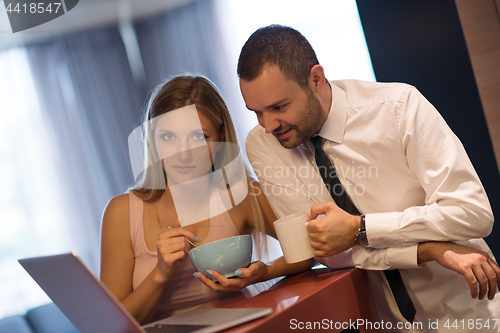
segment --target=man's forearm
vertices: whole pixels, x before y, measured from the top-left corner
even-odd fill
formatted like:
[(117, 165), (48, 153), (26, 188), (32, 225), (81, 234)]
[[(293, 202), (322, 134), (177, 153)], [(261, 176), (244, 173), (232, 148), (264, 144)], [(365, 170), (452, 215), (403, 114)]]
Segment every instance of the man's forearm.
[(424, 243), (420, 243), (418, 244), (417, 253), (417, 261), (419, 265), (423, 264), (423, 263), (435, 260), (435, 257), (437, 249), (438, 243), (434, 242), (426, 242)]

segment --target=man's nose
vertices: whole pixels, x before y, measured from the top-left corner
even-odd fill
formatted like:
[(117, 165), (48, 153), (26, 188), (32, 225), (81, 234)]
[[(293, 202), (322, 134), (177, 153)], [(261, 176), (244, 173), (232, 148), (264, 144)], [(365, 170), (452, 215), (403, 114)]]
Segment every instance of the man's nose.
[(279, 120), (273, 115), (271, 114), (263, 114), (261, 117), (260, 125), (265, 129), (266, 134), (267, 134), (271, 133), (280, 126)]

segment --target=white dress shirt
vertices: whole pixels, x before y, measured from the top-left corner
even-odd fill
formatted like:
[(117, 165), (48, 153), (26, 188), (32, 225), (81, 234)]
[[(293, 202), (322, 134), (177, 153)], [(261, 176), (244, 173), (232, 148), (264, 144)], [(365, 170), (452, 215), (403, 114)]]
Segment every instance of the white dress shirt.
[[(337, 168), (337, 173), (345, 189), (361, 213), (366, 214), (366, 229), (370, 248), (355, 247), (338, 255), (315, 259), (333, 268), (356, 267), (368, 270), (371, 285), (380, 319), (391, 322), (394, 331), (405, 322), (398, 309), (382, 270), (398, 267), (417, 311), (415, 320), (421, 322), (423, 332), (438, 332), (434, 328), (437, 323), (440, 332), (500, 332), (500, 294), (493, 300), (473, 300), (464, 277), (433, 262), (417, 266), (417, 246), (420, 241), (452, 241), (492, 253), (482, 238), (491, 233), (493, 218), (490, 205), (481, 183), (462, 145), (434, 107), (413, 86), (397, 83), (375, 83), (352, 80), (330, 81), (332, 92), (332, 104), (326, 121), (319, 133), (323, 138), (323, 149)], [(314, 149), (311, 142), (286, 150), (272, 134), (266, 134), (262, 126), (257, 126), (248, 135), (246, 146), (248, 156), (277, 218), (301, 211), (309, 212), (312, 205), (333, 200), (315, 166)], [(475, 326), (473, 331), (469, 325), (473, 320)]]

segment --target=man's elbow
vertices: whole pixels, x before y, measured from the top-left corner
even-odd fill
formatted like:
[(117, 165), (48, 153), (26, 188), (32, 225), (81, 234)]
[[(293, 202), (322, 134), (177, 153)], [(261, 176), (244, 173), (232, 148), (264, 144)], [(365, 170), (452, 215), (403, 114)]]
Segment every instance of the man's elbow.
[(492, 231), (494, 222), (494, 217), (492, 212), (491, 209), (481, 209), (480, 211), (476, 213), (476, 217), (478, 221), (478, 223), (474, 224), (477, 226), (473, 229), (475, 229), (477, 233), (476, 237), (479, 238), (484, 238), (488, 236), (489, 236)]

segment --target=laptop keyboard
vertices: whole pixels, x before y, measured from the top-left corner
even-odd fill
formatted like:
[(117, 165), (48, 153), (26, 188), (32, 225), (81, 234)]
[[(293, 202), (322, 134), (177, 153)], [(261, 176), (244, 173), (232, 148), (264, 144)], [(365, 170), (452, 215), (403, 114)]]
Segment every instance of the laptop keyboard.
[(205, 327), (208, 327), (208, 325), (178, 325), (160, 324), (156, 324), (155, 326), (149, 327), (144, 328), (147, 333), (185, 333), (192, 332)]

